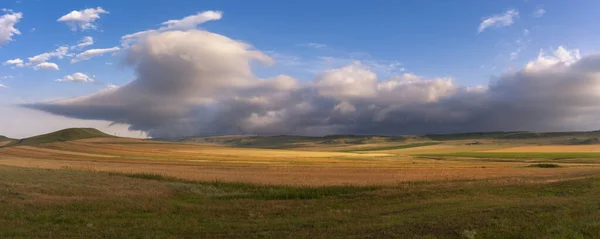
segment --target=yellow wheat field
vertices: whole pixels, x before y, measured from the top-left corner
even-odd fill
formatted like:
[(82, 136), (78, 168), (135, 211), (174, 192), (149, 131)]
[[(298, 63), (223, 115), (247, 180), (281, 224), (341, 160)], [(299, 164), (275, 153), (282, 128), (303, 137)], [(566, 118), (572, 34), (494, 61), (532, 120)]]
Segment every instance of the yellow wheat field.
[(314, 148), (310, 150), (293, 150), (238, 148), (188, 143), (176, 143), (149, 141), (133, 139), (97, 138), (91, 139), (53, 143), (36, 146), (17, 146), (0, 148), (0, 165), (45, 168), (68, 168), (101, 171), (152, 173), (193, 180), (212, 180), (275, 184), (318, 186), (327, 185), (387, 185), (410, 181), (468, 180), (479, 179), (529, 179), (534, 178), (546, 180), (557, 178), (578, 177), (600, 173), (600, 168), (592, 164), (569, 164), (557, 169), (544, 169), (527, 167), (529, 162), (512, 162), (471, 160), (435, 160), (416, 157), (412, 154), (475, 151), (504, 152), (564, 152), (600, 150), (599, 146), (528, 146), (497, 149), (508, 146), (486, 145), (465, 146), (461, 143), (448, 143), (437, 145), (395, 150), (362, 152), (347, 152), (325, 151), (329, 148)]
[(521, 152), (538, 152), (542, 153), (546, 152), (548, 153), (571, 152), (600, 152), (600, 145), (543, 145), (539, 146), (524, 146), (507, 148), (490, 150), (484, 151), (482, 152), (516, 152), (514, 153)]

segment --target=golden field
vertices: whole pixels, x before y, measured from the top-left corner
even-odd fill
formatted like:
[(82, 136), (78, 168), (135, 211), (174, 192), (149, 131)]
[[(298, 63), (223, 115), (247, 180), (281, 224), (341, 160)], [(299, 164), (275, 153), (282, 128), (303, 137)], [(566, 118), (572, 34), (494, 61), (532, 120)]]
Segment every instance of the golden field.
[(406, 137), (352, 136), (311, 137), (305, 138), (293, 136), (258, 137), (228, 136), (172, 142), (110, 137), (91, 129), (71, 129), (6, 143), (0, 152), (0, 238), (468, 238), (476, 233), (478, 238), (592, 238), (600, 233), (600, 215), (597, 211), (600, 200), (600, 156), (594, 144), (582, 145), (576, 142), (589, 142), (588, 137), (575, 141), (570, 136), (561, 138), (505, 139), (443, 139)]
[(448, 154), (464, 152), (484, 153), (509, 152), (597, 152), (600, 148), (596, 145), (520, 145), (513, 143), (484, 142), (478, 145), (468, 145), (468, 141), (446, 141), (424, 146), (396, 149), (391, 148), (403, 144), (375, 143), (360, 145), (312, 145), (294, 148), (279, 149), (247, 148), (234, 147), (211, 144), (168, 142), (122, 138), (113, 138), (105, 137), (51, 143), (29, 146), (14, 146), (0, 148), (0, 165), (57, 169), (63, 168), (130, 173), (151, 173), (191, 180), (241, 182), (278, 185), (307, 185), (311, 186), (334, 185), (391, 185), (408, 181), (439, 181), (489, 179), (552, 180), (558, 178), (582, 177), (600, 172), (600, 168), (595, 163), (596, 159), (588, 159), (579, 163), (570, 161), (558, 162), (562, 167), (546, 169), (528, 166), (538, 161), (516, 159), (508, 160), (497, 160), (454, 158), (433, 159), (419, 156), (423, 154)]

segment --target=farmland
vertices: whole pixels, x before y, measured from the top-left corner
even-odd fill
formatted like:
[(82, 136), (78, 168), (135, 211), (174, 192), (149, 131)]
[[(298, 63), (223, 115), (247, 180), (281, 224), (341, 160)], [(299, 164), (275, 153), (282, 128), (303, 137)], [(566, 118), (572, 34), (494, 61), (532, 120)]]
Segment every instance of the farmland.
[(600, 202), (600, 145), (584, 143), (595, 137), (594, 132), (543, 135), (519, 133), (385, 137), (375, 136), (298, 137), (294, 136), (260, 137), (235, 136), (168, 140), (148, 140), (113, 137), (90, 130), (71, 130), (20, 140), (11, 140), (0, 148), (0, 200), (4, 206), (0, 208), (0, 238), (208, 238), (296, 238), (300, 237), (321, 238), (470, 238), (474, 232), (477, 238), (504, 237), (533, 238), (586, 238), (600, 233), (598, 206)]

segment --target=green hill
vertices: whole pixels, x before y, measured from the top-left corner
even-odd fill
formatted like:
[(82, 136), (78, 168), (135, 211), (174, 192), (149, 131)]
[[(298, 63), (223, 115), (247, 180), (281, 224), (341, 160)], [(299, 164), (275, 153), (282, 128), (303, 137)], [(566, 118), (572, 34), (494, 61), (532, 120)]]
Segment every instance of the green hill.
[(467, 133), (445, 134), (429, 134), (424, 136), (432, 140), (457, 140), (480, 139), (525, 139), (545, 139), (549, 138), (572, 137), (600, 137), (600, 131), (583, 131), (561, 132), (535, 132), (523, 131), (505, 132), (499, 131), (501, 132), (477, 132)]
[(44, 144), (48, 143), (69, 141), (92, 138), (105, 137), (115, 137), (110, 135), (93, 128), (69, 128), (46, 134), (40, 135), (18, 140), (11, 143), (5, 146), (28, 145), (33, 145)]
[(353, 145), (364, 144), (387, 143), (405, 143), (429, 141), (429, 139), (418, 136), (387, 136), (365, 135), (329, 135), (320, 137), (312, 136), (275, 135), (277, 136), (220, 136), (198, 137), (193, 137), (170, 139), (154, 139), (159, 140), (182, 142), (204, 143), (217, 144), (235, 147), (264, 148), (276, 148), (278, 149), (287, 148), (308, 147), (318, 145), (330, 145), (334, 146)]
[(0, 135), (0, 142), (13, 141), (14, 141), (14, 139), (6, 137), (7, 136)]

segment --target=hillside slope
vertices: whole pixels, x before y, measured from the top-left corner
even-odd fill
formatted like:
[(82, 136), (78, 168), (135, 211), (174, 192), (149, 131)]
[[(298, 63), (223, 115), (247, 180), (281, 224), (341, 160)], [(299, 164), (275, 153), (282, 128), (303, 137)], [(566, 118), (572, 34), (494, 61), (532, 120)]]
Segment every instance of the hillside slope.
[(46, 134), (40, 135), (18, 140), (6, 145), (6, 146), (29, 145), (35, 145), (48, 143), (69, 141), (83, 139), (103, 137), (115, 137), (110, 135), (93, 128), (69, 128)]
[(170, 139), (161, 139), (167, 141), (200, 143), (209, 144), (214, 144), (235, 147), (264, 148), (291, 148), (315, 146), (343, 146), (367, 144), (381, 144), (421, 142), (430, 140), (426, 138), (417, 136), (385, 136), (363, 135), (331, 135), (319, 137), (284, 135), (279, 135), (275, 136), (220, 136), (198, 137), (193, 137)]
[(9, 138), (5, 136), (1, 135), (0, 136), (0, 142), (13, 141), (16, 139)]

